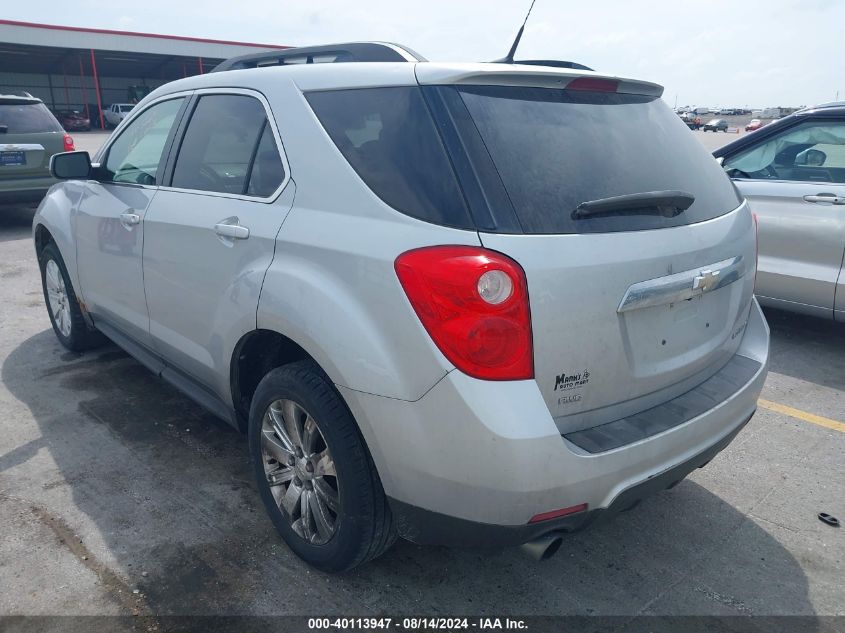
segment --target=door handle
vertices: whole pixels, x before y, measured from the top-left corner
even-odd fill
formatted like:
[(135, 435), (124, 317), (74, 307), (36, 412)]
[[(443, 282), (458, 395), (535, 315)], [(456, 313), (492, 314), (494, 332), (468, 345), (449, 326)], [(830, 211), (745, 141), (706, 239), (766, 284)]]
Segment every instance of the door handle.
[(807, 195), (803, 197), (804, 201), (815, 203), (828, 203), (836, 205), (840, 205), (845, 204), (845, 196), (838, 196), (834, 194), (822, 193), (815, 195)]
[(122, 224), (127, 227), (128, 227), (140, 224), (141, 219), (139, 214), (133, 212), (127, 211), (128, 212), (121, 213), (119, 217)]
[(230, 218), (217, 223), (214, 228), (217, 236), (233, 239), (247, 239), (250, 233), (249, 228), (239, 224), (238, 218)]

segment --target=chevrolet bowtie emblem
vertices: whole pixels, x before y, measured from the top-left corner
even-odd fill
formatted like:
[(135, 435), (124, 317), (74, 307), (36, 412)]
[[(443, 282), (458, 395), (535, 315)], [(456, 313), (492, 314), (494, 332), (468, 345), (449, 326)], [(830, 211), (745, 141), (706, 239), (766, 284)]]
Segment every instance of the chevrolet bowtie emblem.
[(712, 290), (717, 284), (719, 280), (719, 271), (704, 270), (694, 277), (692, 285), (693, 290), (703, 293)]

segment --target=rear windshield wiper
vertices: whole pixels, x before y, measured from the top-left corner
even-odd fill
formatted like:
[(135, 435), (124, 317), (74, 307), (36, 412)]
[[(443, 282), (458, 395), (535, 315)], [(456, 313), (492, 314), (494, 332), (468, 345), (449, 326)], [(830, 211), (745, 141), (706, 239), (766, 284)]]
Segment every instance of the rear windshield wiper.
[(668, 190), (636, 193), (617, 196), (583, 202), (572, 212), (572, 219), (580, 219), (603, 215), (637, 214), (644, 215), (661, 215), (667, 217), (675, 217), (691, 206), (696, 197), (688, 192)]

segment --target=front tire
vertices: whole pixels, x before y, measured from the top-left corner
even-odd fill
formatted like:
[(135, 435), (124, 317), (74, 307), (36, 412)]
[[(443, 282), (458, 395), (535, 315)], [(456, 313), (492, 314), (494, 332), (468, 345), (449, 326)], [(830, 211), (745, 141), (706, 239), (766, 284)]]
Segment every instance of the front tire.
[(54, 332), (62, 345), (71, 351), (80, 352), (100, 346), (105, 340), (100, 333), (90, 328), (86, 322), (68, 275), (66, 267), (57, 247), (51, 242), (45, 246), (39, 257), (43, 292), (49, 316)]
[(379, 477), (352, 415), (327, 377), (313, 361), (308, 360), (289, 364), (271, 371), (260, 382), (253, 397), (249, 418), (249, 445), (259, 492), (272, 521), (285, 542), (302, 559), (320, 570), (334, 572), (348, 570), (381, 555), (397, 539), (391, 513)]

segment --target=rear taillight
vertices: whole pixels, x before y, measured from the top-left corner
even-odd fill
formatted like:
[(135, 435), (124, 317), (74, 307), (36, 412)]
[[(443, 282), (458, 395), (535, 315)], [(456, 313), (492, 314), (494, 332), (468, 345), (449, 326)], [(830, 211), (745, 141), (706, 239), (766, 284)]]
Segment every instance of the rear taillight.
[(616, 92), (618, 89), (618, 81), (606, 79), (590, 77), (579, 77), (569, 82), (565, 87), (568, 90), (578, 90), (598, 92)]
[(434, 246), (409, 251), (396, 258), (395, 269), (400, 282), (412, 306), (432, 340), (451, 363), (468, 375), (485, 380), (516, 380), (533, 378), (533, 350), (527, 284), (524, 272), (518, 263), (497, 252), (470, 246)]
[(63, 139), (64, 151), (68, 152), (70, 151), (74, 151), (75, 148), (73, 138), (68, 134), (64, 134)]

